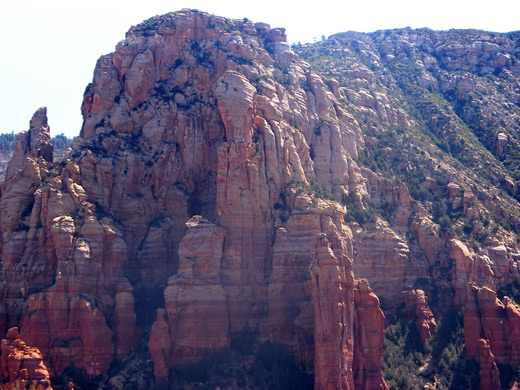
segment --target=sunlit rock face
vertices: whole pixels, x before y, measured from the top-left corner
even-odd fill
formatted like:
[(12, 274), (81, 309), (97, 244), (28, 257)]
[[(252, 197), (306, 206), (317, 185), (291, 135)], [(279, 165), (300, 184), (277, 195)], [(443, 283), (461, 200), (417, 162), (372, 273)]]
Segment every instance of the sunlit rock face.
[(75, 370), (91, 378), (121, 370), (109, 380), (113, 388), (138, 375), (142, 388), (181, 381), (173, 374), (237, 347), (237, 340), (249, 340), (250, 352), (238, 365), (254, 367), (260, 346), (275, 345), (319, 389), (387, 389), (381, 370), (384, 323), (411, 320), (421, 345), (429, 342), (445, 312), (463, 310), (466, 354), (480, 362), (480, 383), (488, 389), (500, 385), (499, 366), (518, 366), (518, 307), (514, 302), (520, 252), (516, 232), (520, 225), (516, 162), (518, 94), (513, 87), (519, 73), (513, 37), (406, 29), (368, 34), (344, 33), (312, 45), (290, 48), (283, 29), (245, 20), (231, 20), (188, 9), (153, 18), (131, 28), (113, 53), (100, 57), (82, 102), (83, 126), (66, 157), (53, 162), (46, 109), (38, 109), (30, 123), (30, 130), (20, 135), (1, 190), (0, 211), (1, 266), (0, 271), (0, 332), (17, 325), (23, 340), (39, 349), (52, 377)]
[[(74, 367), (91, 376), (105, 374), (111, 363), (126, 358), (141, 332), (151, 328), (148, 344), (156, 378), (166, 378), (171, 368), (200, 361), (213, 352), (228, 348), (233, 337), (242, 333), (281, 345), (302, 370), (315, 376), (315, 389), (354, 388), (355, 315), (352, 234), (344, 221), (345, 209), (341, 202), (364, 189), (364, 182), (354, 161), (362, 138), (357, 121), (341, 107), (331, 87), (295, 55), (287, 43), (284, 29), (271, 29), (267, 24), (229, 20), (195, 11), (185, 10), (152, 19), (131, 29), (113, 53), (99, 58), (92, 83), (86, 88), (82, 108), (84, 120), (80, 135), (64, 159), (53, 163), (45, 109), (40, 109), (32, 120), (30, 133), (21, 137), (9, 168), (0, 203), (3, 265), (0, 315), (2, 327), (19, 324), (25, 341), (38, 347), (54, 375)], [(370, 361), (371, 379), (356, 375), (359, 386), (366, 381), (382, 383), (377, 354)], [(381, 321), (368, 331), (380, 335), (369, 345), (382, 348)]]

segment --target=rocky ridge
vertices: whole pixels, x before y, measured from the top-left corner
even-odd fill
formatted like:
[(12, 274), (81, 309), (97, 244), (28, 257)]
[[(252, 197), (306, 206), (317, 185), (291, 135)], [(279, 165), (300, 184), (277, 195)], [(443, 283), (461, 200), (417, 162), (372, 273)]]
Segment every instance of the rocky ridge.
[[(8, 133), (0, 134), (0, 178), (4, 179), (7, 168), (9, 162), (13, 156), (14, 151), (15, 147), (15, 139), (16, 135), (14, 133)], [(54, 160), (58, 160), (63, 158), (63, 155), (68, 147), (72, 144), (72, 139), (67, 138), (64, 134), (60, 134), (51, 138), (51, 143), (53, 147), (53, 156)]]

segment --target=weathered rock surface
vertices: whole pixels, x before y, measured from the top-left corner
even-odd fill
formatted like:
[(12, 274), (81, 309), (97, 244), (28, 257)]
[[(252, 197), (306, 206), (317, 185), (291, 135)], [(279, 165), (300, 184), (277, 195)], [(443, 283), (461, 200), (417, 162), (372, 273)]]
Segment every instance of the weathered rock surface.
[(314, 358), (315, 380), (315, 389), (328, 389), (335, 388), (344, 389), (353, 388), (353, 371), (354, 323), (352, 302), (353, 298), (353, 273), (345, 265), (344, 261), (348, 259), (345, 255), (338, 257), (334, 252), (326, 235), (322, 234), (318, 237), (316, 257), (310, 268), (313, 291), (314, 317), (314, 341), (315, 351)]
[[(487, 305), (484, 296), (477, 302), (467, 289), (468, 282), (487, 291), (500, 291), (511, 295), (511, 301), (518, 298), (518, 247), (517, 236), (520, 219), (518, 197), (518, 128), (516, 119), (520, 113), (517, 87), (520, 79), (518, 64), (518, 33), (495, 34), (478, 31), (453, 30), (441, 32), (426, 29), (414, 30), (409, 28), (365, 34), (350, 32), (337, 34), (313, 45), (296, 45), (296, 52), (326, 75), (346, 110), (356, 118), (362, 131), (364, 143), (359, 143), (358, 161), (365, 186), (357, 186), (348, 200), (350, 218), (354, 239), (354, 271), (357, 277), (367, 278), (391, 319), (402, 304), (410, 306), (402, 313), (412, 319), (413, 296), (397, 296), (403, 291), (422, 291), (431, 298), (431, 311), (439, 318), (452, 309), (465, 311), (465, 316), (474, 319), (478, 324), (465, 324), (466, 338), (474, 341), (467, 348), (478, 361), (480, 355), (477, 342), (481, 337), (480, 307), (498, 307), (490, 297)], [(507, 362), (499, 356), (511, 348), (507, 335), (516, 332), (506, 323), (504, 309), (497, 309), (500, 315), (489, 312), (486, 322), (495, 324), (497, 334), (487, 340), (494, 359), (516, 371), (515, 362)], [(397, 191), (399, 186), (407, 188), (408, 200)], [(383, 228), (392, 233), (382, 237)], [(423, 340), (429, 332), (424, 327)], [(486, 383), (497, 383), (488, 378)]]
[[(103, 374), (115, 357), (123, 358), (133, 344), (135, 333), (135, 316), (133, 304), (132, 288), (123, 276), (123, 265), (126, 255), (126, 245), (120, 232), (108, 218), (95, 216), (95, 205), (86, 201), (85, 189), (74, 180), (79, 173), (79, 166), (69, 160), (52, 169), (52, 148), (49, 144), (49, 129), (44, 109), (39, 109), (31, 121), (29, 149), (16, 149), (9, 171), (11, 178), (3, 184), (0, 204), (2, 228), (2, 279), (7, 282), (2, 286), (2, 299), (6, 307), (4, 319), (5, 325), (20, 324), (22, 337), (28, 344), (37, 346), (48, 361), (52, 372), (59, 373), (72, 365), (85, 370), (90, 375)], [(17, 165), (21, 156), (25, 157), (25, 164)], [(61, 166), (63, 170), (60, 176), (55, 173)]]
[[(6, 172), (8, 165), (12, 158), (14, 153), (16, 142), (16, 135), (13, 133), (5, 133), (0, 135), (0, 180), (3, 181), (6, 175)], [(52, 146), (53, 162), (63, 158), (64, 154), (72, 143), (72, 139), (67, 137), (63, 134), (58, 134), (51, 138), (50, 143)]]
[(172, 345), (172, 341), (170, 336), (168, 324), (165, 318), (165, 313), (164, 309), (157, 309), (157, 316), (156, 320), (152, 326), (148, 346), (153, 361), (154, 369), (154, 374), (156, 378), (167, 378), (172, 363), (170, 359), (170, 352)]
[(43, 361), (42, 355), (38, 349), (30, 346), (20, 339), (17, 327), (8, 329), (6, 338), (1, 340), (0, 375), (1, 382), (13, 385), (17, 383), (27, 386), (41, 386), (41, 388), (52, 390), (50, 384), (49, 373)]
[(17, 135), (15, 143), (15, 150), (7, 168), (5, 179), (8, 180), (13, 178), (19, 170), (23, 168), (26, 158), (31, 157), (34, 161), (40, 158), (47, 163), (53, 163), (53, 147), (50, 142), (50, 128), (47, 119), (47, 107), (40, 107), (33, 115), (30, 121), (30, 129), (26, 132), (22, 132)]
[(54, 163), (45, 108), (34, 113), (29, 132), (20, 135), (1, 191), (0, 206), (0, 330), (19, 325), (23, 339), (39, 348), (53, 375), (73, 366), (92, 376), (104, 374), (112, 363), (128, 357), (139, 335), (146, 336), (155, 377), (165, 383), (171, 368), (201, 361), (210, 353), (228, 348), (236, 335), (279, 344), (304, 372), (314, 374), (315, 389), (387, 389), (380, 370), (384, 316), (381, 307), (393, 318), (399, 308), (414, 321), (422, 342), (433, 335), (436, 315), (464, 308), (466, 353), (481, 362), (481, 384), (495, 389), (498, 365), (517, 366), (520, 360), (519, 309), (510, 299), (497, 300), (496, 289), (511, 290), (520, 276), (520, 250), (516, 233), (520, 226), (518, 201), (517, 142), (518, 91), (514, 87), (518, 75), (517, 42), (509, 36), (447, 32), (443, 41), (441, 33), (409, 29), (369, 34), (345, 33), (297, 50), (328, 76), (320, 76), (288, 46), (284, 29), (244, 20), (229, 20), (193, 10), (184, 10), (151, 19), (131, 28), (112, 54), (100, 57), (82, 103), (83, 127), (68, 155)]
[(481, 389), (500, 389), (501, 385), (497, 365), (516, 367), (519, 363), (519, 340), (518, 335), (520, 331), (520, 307), (512, 302), (509, 298), (505, 297), (502, 303), (497, 297), (495, 291), (485, 287), (479, 288), (474, 285), (468, 285), (467, 298), (464, 317), (465, 344), (468, 357), (475, 357), (480, 364)]
[(415, 319), (416, 328), (422, 343), (423, 343), (434, 335), (434, 332), (437, 325), (433, 314), (427, 302), (427, 298), (423, 290), (419, 290), (409, 289), (403, 292), (404, 309), (402, 311), (403, 314)]
[(377, 293), (387, 301), (396, 304), (401, 300), (401, 292), (413, 282), (417, 274), (416, 270), (411, 271), (410, 256), (409, 248), (405, 240), (385, 223), (379, 220), (373, 227), (362, 229), (358, 227), (353, 229), (354, 237), (354, 246), (355, 252), (354, 271), (356, 276), (369, 279), (372, 287)]
[(478, 342), (479, 353), (480, 375), (480, 389), (485, 390), (497, 390), (501, 388), (500, 383), (499, 376), (499, 372), (489, 345), (487, 341), (483, 339), (479, 339)]
[(363, 389), (386, 390), (389, 389), (381, 374), (382, 345), (383, 341), (385, 316), (379, 305), (379, 299), (372, 291), (368, 283), (365, 279), (356, 280), (354, 292), (355, 310), (355, 345), (353, 361), (354, 361), (354, 375), (355, 389)]
[(179, 365), (196, 362), (211, 353), (229, 346), (229, 324), (226, 295), (220, 279), (221, 260), (226, 230), (198, 217), (194, 217), (187, 222), (188, 229), (179, 247), (180, 265), (177, 274), (171, 277), (164, 292), (169, 331), (173, 337), (169, 361)]
[[(136, 323), (150, 327), (149, 317), (157, 310), (148, 343), (156, 378), (167, 378), (169, 368), (199, 361), (210, 353), (229, 347), (231, 337), (243, 332), (283, 345), (305, 371), (315, 374), (315, 388), (354, 388), (353, 361), (355, 338), (352, 234), (343, 221), (344, 207), (336, 202), (318, 199), (328, 193), (340, 200), (363, 190), (363, 180), (353, 159), (362, 140), (357, 120), (339, 106), (333, 83), (326, 82), (293, 54), (283, 30), (248, 21), (232, 21), (188, 9), (149, 20), (132, 28), (113, 53), (100, 58), (83, 100), (84, 125), (69, 154), (58, 164), (46, 159), (45, 136), (31, 136), (27, 147), (17, 149), (0, 199), (3, 266), (1, 279), (9, 281), (0, 296), (7, 305), (2, 327), (19, 323), (24, 339), (39, 347), (56, 375), (73, 366), (92, 376), (104, 374), (113, 361), (125, 358), (137, 338)], [(383, 383), (379, 371), (365, 372), (357, 377), (358, 383)], [(30, 126), (48, 135), (47, 117), (39, 111)], [(370, 345), (381, 349), (382, 328), (376, 327), (379, 334)], [(307, 248), (299, 257), (291, 252), (295, 247)], [(164, 289), (164, 300), (150, 298)], [(366, 357), (374, 365), (378, 358)]]

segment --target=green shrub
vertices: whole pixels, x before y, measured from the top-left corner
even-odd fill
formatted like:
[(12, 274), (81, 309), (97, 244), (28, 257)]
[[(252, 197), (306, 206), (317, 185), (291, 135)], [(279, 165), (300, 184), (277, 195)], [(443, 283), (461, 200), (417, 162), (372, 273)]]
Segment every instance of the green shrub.
[(384, 334), (382, 368), (383, 376), (390, 390), (418, 390), (423, 388), (424, 384), (424, 379), (420, 376), (419, 369), (424, 363), (425, 356), (423, 346), (421, 345), (414, 321), (403, 321), (405, 320), (386, 326)]
[(287, 186), (289, 188), (295, 189), (297, 194), (301, 194), (305, 193), (306, 194), (315, 196), (317, 198), (329, 200), (336, 200), (334, 195), (326, 193), (322, 186), (313, 179), (308, 183), (302, 180), (296, 179), (291, 179)]
[(445, 214), (438, 219), (438, 222), (443, 232), (449, 231), (451, 227), (451, 220), (449, 216)]
[(347, 223), (352, 222), (356, 222), (362, 226), (368, 223), (375, 223), (379, 217), (379, 213), (374, 206), (369, 206), (365, 209), (358, 207), (351, 203), (346, 204), (347, 212), (343, 220)]
[(466, 358), (464, 348), (464, 342), (463, 313), (455, 310), (450, 310), (440, 320), (434, 336), (431, 341), (432, 349), (431, 370), (439, 385), (438, 389), (469, 389), (469, 386), (477, 380), (473, 377), (478, 376), (479, 367), (476, 362)]

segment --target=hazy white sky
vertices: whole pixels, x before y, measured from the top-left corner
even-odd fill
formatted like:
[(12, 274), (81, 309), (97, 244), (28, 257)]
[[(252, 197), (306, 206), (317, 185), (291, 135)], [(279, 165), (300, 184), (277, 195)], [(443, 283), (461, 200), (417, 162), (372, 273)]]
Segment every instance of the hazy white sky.
[(413, 28), (428, 27), (439, 30), (454, 28), (474, 28), (502, 32), (520, 30), (520, 0), (489, 1), (473, 0), (363, 0), (303, 1), (263, 0), (259, 1), (191, 0), (83, 0), (0, 0), (0, 133), (27, 129), (31, 115), (39, 106), (47, 106), (52, 135), (63, 133), (71, 137), (79, 134), (82, 120), (80, 110), (84, 89), (91, 80), (97, 58), (101, 55), (111, 52), (130, 27), (152, 16), (186, 8), (193, 8), (231, 18), (248, 18), (253, 21), (270, 23), (272, 27), (286, 27), (289, 41), (305, 43), (317, 38), (348, 30), (371, 32), (376, 30), (409, 26)]

